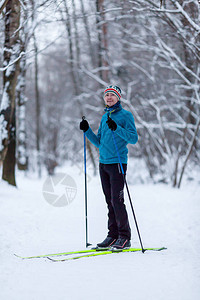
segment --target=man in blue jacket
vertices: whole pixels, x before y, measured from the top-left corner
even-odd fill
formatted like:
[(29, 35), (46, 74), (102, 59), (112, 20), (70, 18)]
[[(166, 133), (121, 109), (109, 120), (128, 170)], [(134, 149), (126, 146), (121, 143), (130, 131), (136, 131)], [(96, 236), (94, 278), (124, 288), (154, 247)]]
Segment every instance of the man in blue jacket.
[[(80, 124), (80, 129), (84, 131), (87, 137), (95, 146), (99, 148), (100, 160), (99, 169), (102, 186), (108, 208), (108, 234), (105, 240), (101, 243), (97, 244), (98, 247), (111, 247), (122, 249), (130, 247), (131, 231), (129, 224), (128, 217), (124, 201), (124, 176), (122, 173), (115, 143), (116, 142), (119, 154), (124, 171), (126, 175), (127, 163), (127, 156), (128, 152), (127, 145), (129, 143), (134, 144), (138, 142), (138, 137), (133, 117), (130, 112), (122, 108), (120, 101), (121, 95), (121, 89), (117, 86), (111, 85), (104, 90), (104, 98), (106, 106), (105, 113), (101, 120), (97, 135), (92, 130), (89, 126), (87, 120), (82, 120)], [(114, 131), (114, 140), (113, 135), (112, 131)]]

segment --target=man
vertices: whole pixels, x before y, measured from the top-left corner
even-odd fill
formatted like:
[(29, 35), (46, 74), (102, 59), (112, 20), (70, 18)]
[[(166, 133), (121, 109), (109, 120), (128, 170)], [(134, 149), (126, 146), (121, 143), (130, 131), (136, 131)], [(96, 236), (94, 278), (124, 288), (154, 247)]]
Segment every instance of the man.
[[(105, 197), (108, 209), (108, 234), (106, 238), (102, 243), (98, 243), (97, 246), (102, 248), (113, 247), (119, 249), (129, 248), (131, 245), (130, 241), (131, 237), (131, 230), (129, 224), (128, 217), (124, 201), (124, 178), (127, 168), (127, 156), (128, 152), (127, 145), (129, 143), (134, 144), (138, 141), (138, 137), (133, 116), (129, 111), (123, 109), (120, 102), (121, 94), (121, 89), (117, 86), (111, 85), (104, 90), (104, 98), (106, 106), (105, 113), (101, 120), (97, 135), (92, 130), (89, 126), (87, 120), (82, 120), (80, 123), (80, 129), (84, 131), (87, 137), (95, 146), (99, 148), (100, 157), (99, 162), (100, 160), (99, 168), (102, 187)], [(124, 173), (124, 176), (120, 166), (120, 159), (123, 167)]]

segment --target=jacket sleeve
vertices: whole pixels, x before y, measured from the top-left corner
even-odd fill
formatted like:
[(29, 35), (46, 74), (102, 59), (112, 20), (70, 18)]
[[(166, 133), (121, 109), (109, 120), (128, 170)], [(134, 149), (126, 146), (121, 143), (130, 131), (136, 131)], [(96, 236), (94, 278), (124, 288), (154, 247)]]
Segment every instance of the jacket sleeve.
[(97, 135), (94, 133), (90, 127), (89, 128), (85, 133), (87, 138), (89, 139), (92, 144), (94, 144), (98, 149), (100, 145), (101, 133), (101, 125), (100, 123), (100, 127), (99, 127)]
[(134, 119), (132, 114), (130, 113), (127, 117), (125, 125), (125, 128), (117, 124), (117, 129), (115, 131), (117, 135), (118, 135), (128, 143), (132, 144), (136, 144), (138, 140), (138, 136), (137, 131), (135, 125)]

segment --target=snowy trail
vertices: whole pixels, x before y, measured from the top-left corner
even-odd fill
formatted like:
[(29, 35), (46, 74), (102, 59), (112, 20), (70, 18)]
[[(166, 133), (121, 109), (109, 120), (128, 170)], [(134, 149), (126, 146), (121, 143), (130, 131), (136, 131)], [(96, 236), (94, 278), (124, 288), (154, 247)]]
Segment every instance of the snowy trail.
[[(21, 175), (18, 181), (18, 189), (13, 188), (0, 181), (0, 264), (1, 268), (0, 279), (1, 288), (0, 293), (0, 300), (25, 300), (30, 299), (35, 300), (52, 299), (61, 300), (65, 299), (74, 300), (95, 299), (102, 300), (106, 298), (144, 300), (148, 299), (177, 300), (198, 300), (200, 293), (200, 257), (199, 253), (200, 237), (200, 198), (200, 185), (186, 186), (180, 190), (176, 190), (164, 185), (141, 185), (129, 186), (144, 246), (157, 247), (167, 246), (167, 250), (162, 252), (130, 253), (113, 254), (105, 256), (58, 263), (53, 263), (46, 259), (22, 260), (12, 254), (29, 255), (84, 249), (85, 230), (83, 187), (83, 177), (79, 176), (77, 170), (69, 167), (67, 171), (75, 180), (78, 187), (75, 200), (68, 206), (61, 208), (55, 208), (45, 201), (42, 194), (42, 188), (45, 178), (40, 180), (25, 178)], [(89, 239), (94, 245), (105, 237), (106, 231), (106, 209), (98, 177), (91, 179), (88, 185), (89, 203), (88, 211), (89, 221)], [(126, 200), (132, 231), (132, 247), (140, 247), (128, 201)]]

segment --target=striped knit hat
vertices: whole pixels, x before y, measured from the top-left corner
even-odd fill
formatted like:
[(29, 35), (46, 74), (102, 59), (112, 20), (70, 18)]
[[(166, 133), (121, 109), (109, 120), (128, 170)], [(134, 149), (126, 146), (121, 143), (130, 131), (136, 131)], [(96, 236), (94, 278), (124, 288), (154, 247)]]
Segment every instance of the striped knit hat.
[(114, 85), (116, 86), (112, 85), (111, 85), (107, 87), (104, 92), (104, 98), (107, 93), (111, 93), (115, 94), (118, 98), (120, 101), (121, 95), (121, 90), (118, 86)]

